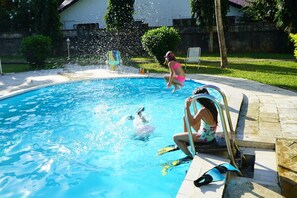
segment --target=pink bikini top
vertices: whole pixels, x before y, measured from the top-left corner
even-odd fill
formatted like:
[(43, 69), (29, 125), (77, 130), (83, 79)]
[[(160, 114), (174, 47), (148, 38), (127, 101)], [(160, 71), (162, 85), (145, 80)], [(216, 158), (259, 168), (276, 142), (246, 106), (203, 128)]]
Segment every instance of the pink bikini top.
[(172, 67), (174, 70), (182, 66), (181, 65), (180, 63), (179, 63), (175, 63)]

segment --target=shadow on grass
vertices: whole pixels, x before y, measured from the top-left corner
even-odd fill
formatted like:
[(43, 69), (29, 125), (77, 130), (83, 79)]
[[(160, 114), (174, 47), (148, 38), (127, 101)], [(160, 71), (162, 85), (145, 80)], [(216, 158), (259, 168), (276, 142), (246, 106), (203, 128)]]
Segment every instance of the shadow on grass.
[[(204, 72), (207, 74), (224, 74), (233, 73), (227, 70), (229, 70), (229, 69), (242, 71), (251, 72), (258, 72), (271, 74), (290, 75), (296, 75), (297, 77), (297, 63), (291, 62), (292, 66), (291, 67), (281, 66), (274, 65), (273, 62), (268, 62), (268, 64), (239, 63), (235, 63), (229, 62), (228, 64), (228, 68), (224, 69), (220, 68), (220, 62), (218, 61), (201, 61), (201, 65), (199, 69), (192, 69), (198, 66), (188, 65), (187, 68), (188, 73), (193, 73), (200, 72), (198, 73)], [(296, 66), (293, 65), (294, 63)]]
[(241, 64), (235, 63), (229, 63), (229, 68), (235, 69), (243, 71), (258, 72), (266, 73), (285, 74), (297, 75), (297, 62), (296, 64), (296, 68), (281, 66), (277, 66), (273, 64), (273, 62), (266, 64), (259, 64), (245, 63)]

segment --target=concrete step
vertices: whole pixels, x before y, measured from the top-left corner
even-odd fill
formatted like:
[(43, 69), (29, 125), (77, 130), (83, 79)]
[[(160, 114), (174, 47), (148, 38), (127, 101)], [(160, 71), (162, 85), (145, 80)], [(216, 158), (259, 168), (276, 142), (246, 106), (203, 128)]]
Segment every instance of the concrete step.
[(249, 147), (267, 149), (275, 149), (275, 143), (277, 138), (281, 136), (281, 129), (278, 116), (277, 111), (275, 104), (271, 103), (263, 103), (257, 98), (248, 98), (245, 96), (243, 96), (243, 101), (239, 113), (239, 118), (237, 124), (236, 132), (236, 136), (237, 144), (242, 147)]
[(195, 186), (193, 182), (201, 176), (207, 171), (216, 166), (223, 163), (229, 163), (229, 161), (225, 155), (225, 152), (220, 155), (221, 156), (210, 154), (205, 154), (199, 153), (198, 156), (195, 156), (187, 173), (185, 179), (182, 184), (176, 197), (178, 198), (201, 197), (211, 197), (213, 198), (218, 197), (222, 197), (224, 191), (225, 181), (220, 181), (212, 183), (199, 187), (199, 188)]

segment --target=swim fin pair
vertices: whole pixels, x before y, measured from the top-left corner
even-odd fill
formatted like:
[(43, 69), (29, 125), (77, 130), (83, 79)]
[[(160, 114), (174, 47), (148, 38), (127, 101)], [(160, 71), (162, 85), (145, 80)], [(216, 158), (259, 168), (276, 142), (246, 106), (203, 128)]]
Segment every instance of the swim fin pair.
[(221, 181), (225, 180), (225, 176), (221, 175), (229, 171), (235, 171), (240, 172), (239, 170), (232, 165), (228, 163), (224, 163), (217, 166), (204, 173), (201, 177), (194, 181), (194, 185), (197, 187), (208, 184), (212, 182)]
[(162, 164), (163, 168), (162, 171), (161, 170), (163, 176), (165, 176), (172, 167), (177, 166), (181, 164), (187, 163), (192, 160), (193, 160), (193, 158), (189, 156), (183, 158), (176, 160), (175, 160)]
[(176, 145), (167, 145), (169, 146), (159, 149), (157, 154), (160, 155), (162, 155), (166, 153), (174, 151), (179, 150), (179, 147)]

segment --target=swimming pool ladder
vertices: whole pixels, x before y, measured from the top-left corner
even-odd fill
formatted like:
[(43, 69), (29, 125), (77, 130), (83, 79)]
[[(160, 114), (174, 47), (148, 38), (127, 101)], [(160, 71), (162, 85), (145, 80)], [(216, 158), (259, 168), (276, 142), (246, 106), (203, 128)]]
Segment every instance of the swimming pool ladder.
[[(225, 115), (223, 111), (223, 108), (221, 104), (217, 99), (212, 96), (208, 94), (199, 94), (191, 96), (192, 100), (192, 103), (194, 107), (194, 112), (197, 113), (197, 109), (195, 101), (200, 98), (205, 98), (209, 99), (214, 102), (219, 111), (220, 116), (223, 129), (223, 131), (226, 143), (228, 154), (232, 164), (233, 165), (239, 170), (238, 165), (235, 161), (234, 155), (236, 152), (240, 152), (239, 148), (236, 143), (235, 136), (235, 132), (234, 132), (231, 118), (228, 104), (225, 93), (222, 89), (216, 86), (212, 85), (206, 85), (199, 87), (202, 88), (209, 88), (214, 89), (219, 92), (222, 97), (225, 109), (225, 111), (228, 121), (229, 127), (231, 134), (232, 143), (231, 145), (229, 135), (226, 124)], [(194, 142), (193, 140), (191, 127), (189, 124), (186, 109), (185, 110), (185, 122), (189, 137), (189, 141), (191, 148), (191, 153), (193, 157), (196, 154)], [(241, 171), (239, 175), (242, 175)]]

